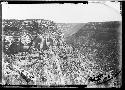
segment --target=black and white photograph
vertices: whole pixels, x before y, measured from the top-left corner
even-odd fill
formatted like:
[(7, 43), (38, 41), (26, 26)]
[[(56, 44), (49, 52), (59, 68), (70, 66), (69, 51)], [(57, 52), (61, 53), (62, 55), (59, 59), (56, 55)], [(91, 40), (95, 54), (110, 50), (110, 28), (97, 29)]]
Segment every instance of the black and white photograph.
[(2, 87), (16, 87), (20, 88), (24, 87), (37, 88), (55, 88), (60, 87), (69, 88), (73, 87), (78, 88), (120, 88), (122, 85), (122, 17), (120, 9), (120, 3), (107, 2), (110, 4), (104, 3), (92, 3), (84, 4), (80, 3), (76, 4), (71, 3), (57, 4), (59, 3), (51, 4), (2, 4)]

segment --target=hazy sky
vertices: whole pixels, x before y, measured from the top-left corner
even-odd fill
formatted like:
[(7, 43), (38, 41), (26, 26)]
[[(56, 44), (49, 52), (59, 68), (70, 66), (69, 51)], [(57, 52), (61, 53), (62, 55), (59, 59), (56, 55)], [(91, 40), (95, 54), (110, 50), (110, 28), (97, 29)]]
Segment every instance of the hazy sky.
[[(81, 23), (93, 21), (95, 22), (102, 21), (120, 21), (121, 19), (121, 17), (119, 13), (118, 4), (114, 4), (114, 5), (109, 3), (109, 6), (102, 4), (89, 3), (88, 5), (82, 4), (3, 4), (2, 11), (2, 18), (5, 19), (47, 19), (52, 20), (58, 23)], [(112, 7), (113, 5), (113, 9)]]

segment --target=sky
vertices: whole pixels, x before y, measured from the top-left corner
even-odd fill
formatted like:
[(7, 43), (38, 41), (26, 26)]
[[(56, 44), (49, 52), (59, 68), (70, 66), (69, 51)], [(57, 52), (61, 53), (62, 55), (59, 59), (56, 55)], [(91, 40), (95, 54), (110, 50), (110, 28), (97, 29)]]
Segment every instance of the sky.
[(106, 6), (105, 4), (94, 3), (84, 4), (2, 4), (2, 19), (45, 19), (55, 21), (57, 23), (79, 23), (94, 22), (111, 21), (121, 21), (120, 8), (118, 3), (115, 3), (111, 4), (110, 2), (106, 2)]

